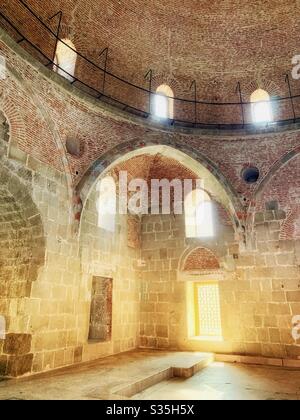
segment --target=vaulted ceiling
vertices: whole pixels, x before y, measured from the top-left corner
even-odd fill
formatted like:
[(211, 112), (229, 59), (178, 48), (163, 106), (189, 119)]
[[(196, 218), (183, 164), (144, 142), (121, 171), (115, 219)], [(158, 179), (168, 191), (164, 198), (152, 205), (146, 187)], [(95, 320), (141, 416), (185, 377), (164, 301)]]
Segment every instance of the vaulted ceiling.
[[(104, 48), (109, 47), (108, 69), (114, 73), (140, 85), (148, 87), (143, 75), (151, 68), (154, 72), (154, 83), (168, 82), (173, 88), (176, 96), (190, 98), (194, 97), (189, 87), (192, 81), (196, 79), (199, 98), (211, 100), (236, 100), (236, 83), (241, 81), (244, 92), (249, 93), (257, 86), (265, 87), (274, 95), (286, 94), (287, 87), (283, 75), (292, 69), (291, 61), (293, 56), (300, 53), (299, 41), (300, 31), (299, 20), (300, 4), (299, 0), (249, 0), (245, 1), (237, 0), (154, 0), (150, 1), (138, 0), (84, 0), (50, 0), (45, 3), (38, 0), (26, 0), (28, 4), (47, 22), (55, 29), (56, 24), (55, 19), (50, 22), (48, 18), (61, 10), (63, 14), (62, 36), (70, 36), (79, 50), (101, 64), (103, 58), (98, 56)], [(14, 14), (16, 20), (21, 22), (24, 17), (15, 4), (18, 0), (1, 0), (1, 8)], [(294, 84), (293, 89), (300, 90), (298, 84)]]

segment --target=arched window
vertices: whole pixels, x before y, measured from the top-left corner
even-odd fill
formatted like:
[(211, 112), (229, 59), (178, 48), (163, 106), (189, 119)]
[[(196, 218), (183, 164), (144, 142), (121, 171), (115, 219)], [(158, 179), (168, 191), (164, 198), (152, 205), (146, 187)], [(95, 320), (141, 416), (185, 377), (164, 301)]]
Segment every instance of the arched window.
[(55, 56), (54, 65), (54, 71), (66, 78), (68, 80), (72, 82), (74, 81), (74, 77), (77, 57), (76, 49), (73, 43), (69, 39), (65, 39), (58, 42)]
[(258, 88), (251, 96), (252, 110), (252, 114), (253, 122), (256, 123), (263, 123), (272, 122), (273, 118), (272, 113), (272, 109), (269, 95), (265, 90), (259, 89)]
[(185, 200), (185, 215), (186, 237), (189, 238), (209, 238), (214, 236), (214, 228), (213, 207), (211, 199), (205, 191), (197, 189), (188, 194)]
[(97, 184), (97, 191), (99, 195), (97, 200), (98, 222), (98, 227), (103, 229), (106, 231), (114, 233), (115, 232), (116, 222), (117, 200), (117, 193), (115, 181), (112, 177), (107, 176), (103, 179)]
[(169, 86), (164, 84), (158, 87), (154, 96), (153, 110), (153, 114), (157, 117), (160, 118), (169, 119), (173, 119), (174, 117), (174, 94), (172, 90)]

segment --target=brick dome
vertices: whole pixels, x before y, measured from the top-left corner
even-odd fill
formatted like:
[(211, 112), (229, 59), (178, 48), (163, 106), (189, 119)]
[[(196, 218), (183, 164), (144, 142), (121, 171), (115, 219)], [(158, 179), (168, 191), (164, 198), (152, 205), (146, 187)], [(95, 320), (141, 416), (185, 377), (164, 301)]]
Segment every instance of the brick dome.
[[(100, 0), (96, 2), (92, 0), (81, 2), (73, 0), (52, 0), (46, 3), (35, 1), (27, 2), (38, 15), (55, 30), (57, 24), (54, 18), (50, 23), (49, 18), (59, 11), (63, 11), (61, 37), (70, 37), (79, 52), (103, 66), (104, 55), (99, 58), (100, 52), (109, 47), (108, 64), (109, 71), (135, 84), (147, 88), (148, 84), (143, 77), (149, 69), (153, 70), (154, 84), (167, 83), (173, 88), (175, 96), (193, 99), (193, 92), (190, 87), (192, 81), (197, 80), (198, 98), (211, 101), (237, 101), (236, 86), (240, 80), (246, 100), (257, 86), (265, 88), (273, 95), (287, 95), (287, 88), (283, 75), (291, 71), (291, 58), (298, 53), (298, 40), (297, 31), (298, 21), (297, 6), (293, 0), (282, 1), (274, 0), (259, 2), (251, 0), (242, 3), (236, 0), (210, 1), (186, 0), (182, 1), (172, 0), (145, 2), (141, 0), (122, 1)], [(4, 12), (14, 16), (19, 24), (24, 22), (24, 11), (15, 6), (14, 2), (2, 1)]]

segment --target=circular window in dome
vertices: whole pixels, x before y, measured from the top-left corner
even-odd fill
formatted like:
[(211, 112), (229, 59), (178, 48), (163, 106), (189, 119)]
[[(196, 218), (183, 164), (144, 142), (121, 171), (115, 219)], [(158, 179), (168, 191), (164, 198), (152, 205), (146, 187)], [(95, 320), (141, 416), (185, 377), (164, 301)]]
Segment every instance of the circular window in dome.
[(258, 181), (260, 176), (260, 172), (258, 168), (253, 166), (245, 168), (242, 172), (242, 177), (245, 182), (249, 184), (253, 184), (257, 182)]

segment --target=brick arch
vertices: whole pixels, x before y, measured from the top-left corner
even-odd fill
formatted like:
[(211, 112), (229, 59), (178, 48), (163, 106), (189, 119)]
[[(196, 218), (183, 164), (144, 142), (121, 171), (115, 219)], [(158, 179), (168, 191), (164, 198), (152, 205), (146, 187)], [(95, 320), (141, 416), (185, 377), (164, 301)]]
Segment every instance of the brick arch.
[(152, 83), (153, 91), (157, 91), (155, 90), (161, 85), (167, 84), (173, 91), (175, 98), (181, 92), (182, 88), (180, 84), (171, 74), (166, 72), (161, 72), (163, 73), (155, 74), (153, 76)]
[[(59, 169), (63, 169), (66, 177), (70, 200), (72, 197), (73, 191), (71, 173), (69, 162), (66, 155), (64, 142), (63, 142), (56, 123), (51, 117), (49, 113), (40, 99), (36, 94), (29, 82), (13, 67), (11, 65), (7, 65), (7, 69), (15, 84), (17, 84), (24, 96), (29, 99), (31, 103), (37, 110), (37, 114), (41, 117), (45, 124), (45, 129), (49, 135), (53, 143), (51, 149), (53, 153), (57, 151), (56, 162), (60, 167)], [(0, 100), (0, 107), (7, 117), (10, 125), (11, 143), (18, 147), (22, 144), (26, 144), (28, 134), (24, 122), (20, 116), (22, 115), (19, 110), (18, 107), (8, 92), (6, 97), (5, 93)], [(0, 88), (2, 87), (1, 80), (0, 82)], [(41, 160), (40, 157), (37, 159)]]
[(249, 102), (250, 102), (252, 93), (258, 89), (262, 89), (266, 91), (270, 96), (278, 96), (283, 93), (284, 95), (284, 92), (282, 92), (282, 87), (278, 83), (273, 80), (267, 79), (258, 74), (255, 80), (250, 81), (242, 86), (242, 93), (244, 101)]
[[(262, 179), (255, 191), (252, 199), (249, 205), (247, 216), (247, 227), (250, 232), (253, 227), (254, 221), (254, 215), (259, 203), (260, 203), (261, 198), (274, 177), (283, 169), (290, 163), (292, 162), (300, 156), (300, 146), (297, 147), (289, 151), (283, 155), (280, 159), (276, 161), (270, 169), (268, 173)], [(290, 215), (288, 216), (291, 221), (293, 217), (294, 210), (289, 209)], [(288, 229), (287, 228), (288, 221), (287, 220), (284, 229)]]
[(266, 175), (261, 181), (258, 186), (255, 192), (255, 193), (256, 198), (260, 195), (276, 173), (280, 171), (283, 167), (300, 154), (300, 146), (297, 146), (297, 147), (289, 151), (285, 154), (276, 162), (275, 162)]
[(285, 240), (300, 239), (300, 225), (298, 228), (296, 225), (298, 221), (299, 224), (300, 216), (300, 205), (294, 207), (288, 214), (286, 219), (282, 224), (280, 231), (280, 234), (279, 239), (281, 240)]
[(210, 172), (212, 176), (221, 186), (230, 203), (230, 212), (233, 216), (236, 227), (241, 224), (237, 215), (243, 212), (243, 208), (239, 198), (234, 188), (215, 163), (191, 147), (181, 143), (170, 141), (172, 140), (163, 140), (159, 142), (143, 141), (137, 139), (130, 142), (121, 144), (103, 155), (92, 164), (78, 184), (76, 190), (78, 195), (80, 195), (82, 202), (86, 201), (88, 195), (91, 190), (93, 185), (102, 173), (108, 169), (111, 165), (119, 159), (129, 157), (131, 153), (139, 152), (143, 152), (147, 153), (147, 148), (154, 147), (168, 149), (178, 152), (179, 155), (188, 157)]
[(214, 253), (210, 250), (203, 247), (199, 247), (190, 252), (190, 253), (185, 259), (182, 267), (183, 271), (192, 271), (215, 270), (220, 270), (220, 264), (218, 259)]
[(0, 111), (4, 116), (6, 120), (9, 127), (9, 142), (16, 144), (17, 140), (21, 142), (26, 141), (26, 131), (23, 119), (21, 118), (21, 114), (17, 108), (12, 100), (4, 94), (0, 97)]

